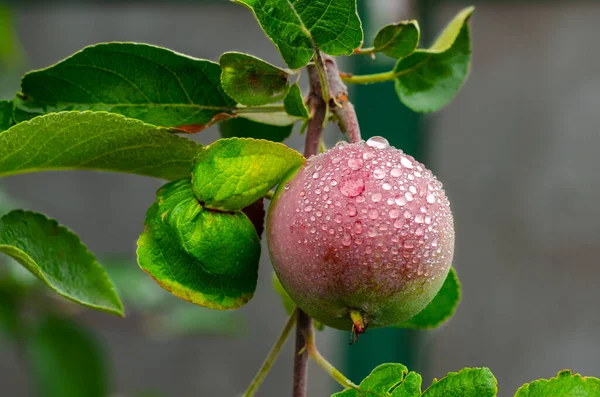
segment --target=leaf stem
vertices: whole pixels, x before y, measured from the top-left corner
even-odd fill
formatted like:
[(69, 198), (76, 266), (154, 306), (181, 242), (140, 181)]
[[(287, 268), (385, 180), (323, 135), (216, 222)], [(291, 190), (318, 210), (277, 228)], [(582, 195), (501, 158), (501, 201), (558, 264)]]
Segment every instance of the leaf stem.
[(375, 51), (375, 47), (367, 47), (363, 48), (354, 49), (353, 54), (373, 54)]
[(405, 71), (400, 72), (396, 73), (392, 70), (391, 71), (379, 73), (364, 75), (356, 75), (344, 74), (340, 76), (342, 80), (346, 83), (355, 84), (368, 84), (379, 83), (388, 81), (393, 80), (405, 73)]
[(271, 369), (282, 349), (296, 323), (297, 317), (297, 309), (295, 309), (290, 316), (287, 321), (274, 345), (273, 345), (260, 369), (243, 395), (243, 397), (253, 397)]
[(316, 346), (315, 339), (314, 330), (311, 330), (310, 334), (307, 335), (306, 342), (306, 349), (310, 358), (318, 365), (337, 382), (344, 388), (350, 388), (354, 389), (359, 390), (359, 387), (350, 380), (321, 355)]

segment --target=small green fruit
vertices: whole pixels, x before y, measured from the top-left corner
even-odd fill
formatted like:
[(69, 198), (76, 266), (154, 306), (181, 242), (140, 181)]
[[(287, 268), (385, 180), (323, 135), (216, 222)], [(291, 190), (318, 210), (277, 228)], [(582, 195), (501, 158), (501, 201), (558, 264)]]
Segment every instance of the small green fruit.
[(271, 260), (282, 285), (297, 305), (312, 317), (328, 326), (362, 332), (365, 327), (382, 327), (398, 324), (417, 314), (433, 299), (441, 287), (451, 266), (454, 244), (454, 231), (452, 214), (441, 184), (423, 165), (401, 151), (390, 146), (384, 138), (374, 136), (365, 143), (341, 144), (325, 153), (311, 157), (297, 173), (280, 185), (271, 204), (267, 221), (267, 235)]

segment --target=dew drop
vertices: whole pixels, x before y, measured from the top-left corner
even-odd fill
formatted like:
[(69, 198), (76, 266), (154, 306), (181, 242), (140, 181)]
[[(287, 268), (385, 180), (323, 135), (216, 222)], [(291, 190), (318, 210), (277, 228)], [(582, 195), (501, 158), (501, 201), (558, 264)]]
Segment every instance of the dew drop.
[(409, 210), (405, 210), (403, 215), (404, 215), (405, 218), (408, 219), (412, 217), (412, 212)]
[(376, 193), (372, 194), (371, 198), (373, 202), (380, 202), (382, 198), (382, 194), (380, 193)]
[(354, 197), (358, 196), (363, 193), (365, 189), (364, 180), (361, 178), (356, 176), (352, 176), (343, 180), (340, 184), (339, 189), (342, 194), (347, 197)]
[(370, 228), (368, 232), (368, 236), (372, 238), (373, 238), (377, 236), (377, 232), (374, 228)]
[(318, 210), (315, 212), (315, 214), (317, 217), (321, 217), (323, 215), (322, 211)]
[(404, 196), (407, 201), (409, 202), (413, 200), (413, 196), (412, 193), (408, 192), (406, 192)]
[(355, 170), (359, 170), (363, 165), (363, 160), (359, 158), (352, 158), (348, 160), (348, 165), (350, 169)]
[(426, 199), (428, 203), (433, 204), (435, 201), (435, 195), (431, 193), (428, 194)]
[(377, 210), (375, 209), (370, 209), (368, 212), (368, 214), (369, 218), (374, 220), (378, 218), (379, 214)]
[(342, 214), (339, 213), (335, 215), (334, 220), (335, 222), (339, 224), (342, 223), (343, 219), (343, 218)]
[(319, 178), (319, 174), (320, 173), (317, 172), (313, 173), (312, 177), (313, 179), (317, 179)]
[(400, 169), (396, 168), (395, 168), (391, 170), (390, 175), (393, 177), (400, 177), (402, 173)]
[(427, 207), (423, 206), (420, 207), (420, 212), (425, 213), (427, 213)]
[(417, 194), (417, 190), (415, 186), (411, 186), (410, 185), (409, 190), (412, 194)]
[(382, 186), (383, 189), (387, 191), (391, 190), (392, 186), (392, 185), (388, 183), (384, 183)]
[(333, 179), (332, 179), (330, 183), (330, 185), (334, 187), (338, 185), (338, 184), (337, 180)]
[(364, 196), (358, 196), (357, 198), (356, 196), (356, 202), (358, 203), (362, 203), (366, 201), (364, 200), (366, 200)]
[(395, 219), (399, 217), (400, 215), (400, 211), (396, 209), (393, 209), (389, 211), (389, 214), (390, 218)]
[(346, 207), (346, 209), (348, 216), (353, 217), (357, 215), (357, 210), (355, 205), (351, 203), (348, 203)]
[(384, 138), (380, 136), (375, 136), (370, 138), (366, 141), (366, 145), (372, 147), (380, 149), (386, 149), (390, 147), (389, 142)]
[(312, 234), (316, 233), (316, 227), (315, 229), (314, 227), (310, 229), (310, 233)]
[(313, 207), (309, 205), (305, 207), (304, 210), (305, 212), (309, 212), (313, 210)]
[(423, 223), (424, 221), (424, 216), (421, 214), (417, 214), (415, 217), (415, 222), (418, 223)]
[(284, 185), (284, 189), (286, 190), (289, 190), (291, 186), (289, 185), (291, 184), (287, 183)]
[(373, 177), (376, 179), (381, 179), (385, 178), (386, 175), (386, 171), (382, 169), (378, 168), (376, 169), (375, 169), (373, 173)]
[(431, 246), (434, 248), (438, 246), (438, 239), (436, 238), (432, 241)]
[(425, 223), (427, 224), (431, 224), (432, 219), (431, 216), (426, 216), (425, 219)]
[(354, 233), (359, 234), (361, 234), (363, 229), (362, 222), (360, 221), (356, 221), (353, 226), (353, 229)]
[(414, 166), (411, 160), (410, 160), (406, 157), (402, 157), (400, 162), (401, 162), (402, 165), (407, 168), (412, 169)]
[(335, 146), (338, 147), (342, 147), (347, 145), (348, 143), (345, 141), (338, 141)]
[(363, 153), (363, 159), (366, 160), (370, 160), (374, 158), (375, 157), (375, 153), (371, 151), (367, 151)]
[(333, 157), (332, 162), (334, 164), (336, 164), (340, 162), (341, 160), (342, 162), (342, 157), (336, 156), (337, 157)]
[(408, 203), (407, 202), (406, 198), (404, 196), (400, 196), (395, 199), (395, 203), (399, 206), (403, 206)]
[(341, 241), (343, 246), (349, 246), (351, 243), (351, 236), (347, 234), (344, 234)]

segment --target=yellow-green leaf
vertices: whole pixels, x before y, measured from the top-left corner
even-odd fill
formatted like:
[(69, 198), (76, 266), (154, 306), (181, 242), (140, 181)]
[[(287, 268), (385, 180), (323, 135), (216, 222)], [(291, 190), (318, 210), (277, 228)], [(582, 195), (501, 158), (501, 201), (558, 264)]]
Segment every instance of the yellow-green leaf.
[(280, 182), (287, 174), (301, 166), (305, 160), (301, 154), (280, 143), (246, 138), (230, 138), (219, 140), (203, 149), (196, 158), (192, 174), (192, 188), (195, 196), (205, 207), (218, 210), (229, 211), (240, 210), (262, 197), (272, 188)]
[(157, 193), (157, 199), (147, 212), (144, 231), (139, 239), (137, 252), (139, 265), (165, 289), (180, 298), (205, 307), (222, 310), (239, 308), (250, 300), (256, 287), (261, 246), (259, 237), (252, 222), (241, 212), (221, 212), (205, 210), (193, 196), (189, 178), (165, 184)]

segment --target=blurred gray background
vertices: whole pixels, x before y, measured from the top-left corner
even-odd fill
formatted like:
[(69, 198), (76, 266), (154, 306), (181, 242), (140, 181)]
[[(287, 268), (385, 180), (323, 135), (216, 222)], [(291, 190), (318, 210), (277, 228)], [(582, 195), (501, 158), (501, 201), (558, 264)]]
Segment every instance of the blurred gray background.
[[(592, 2), (504, 2), (480, 1), (473, 19), (473, 69), (466, 86), (450, 106), (425, 120), (426, 162), (444, 184), (454, 209), (457, 238), (455, 264), (463, 285), (463, 300), (454, 318), (442, 328), (420, 336), (418, 367), (425, 369), (424, 383), (466, 366), (489, 366), (500, 381), (500, 396), (512, 396), (519, 385), (538, 377), (551, 377), (564, 367), (592, 376), (600, 376), (600, 243), (600, 180), (596, 164), (600, 147), (600, 56), (596, 48), (600, 30), (600, 4)], [(163, 46), (198, 57), (216, 60), (223, 51), (246, 51), (282, 66), (279, 56), (246, 9), (226, 2), (138, 2), (14, 4), (17, 30), (31, 68), (45, 67), (90, 44), (103, 41), (139, 41)], [(150, 339), (141, 332), (134, 316), (125, 320), (88, 312), (80, 318), (94, 326), (110, 349), (115, 394), (129, 395), (140, 390), (159, 390), (176, 397), (239, 395), (253, 376), (287, 317), (270, 285), (271, 268), (264, 255), (256, 298), (241, 310), (247, 322), (239, 338), (211, 336), (166, 340)], [(34, 210), (43, 212), (75, 230), (97, 256), (115, 255), (130, 258), (135, 267), (135, 242), (142, 229), (144, 215), (162, 181), (124, 175), (81, 172), (26, 175), (0, 180), (7, 193)], [(32, 396), (25, 367), (19, 363), (11, 346), (0, 342), (0, 383), (4, 396)], [(291, 343), (260, 391), (259, 396), (289, 396), (291, 377)], [(411, 16), (402, 1), (366, 0), (375, 23), (380, 25)], [(348, 334), (329, 330), (318, 334), (320, 349), (343, 369)], [(427, 29), (438, 31), (465, 2), (436, 2)], [(327, 396), (337, 388), (316, 368), (311, 373), (309, 396)], [(0, 98), (10, 98), (18, 88), (18, 80), (2, 76)], [(193, 138), (208, 143), (219, 136), (213, 128)], [(297, 134), (287, 143), (301, 150), (302, 142)], [(381, 135), (403, 134), (402, 124), (393, 130), (381, 131)], [(332, 132), (327, 139), (334, 143), (338, 134)], [(377, 338), (377, 332), (363, 336)]]

